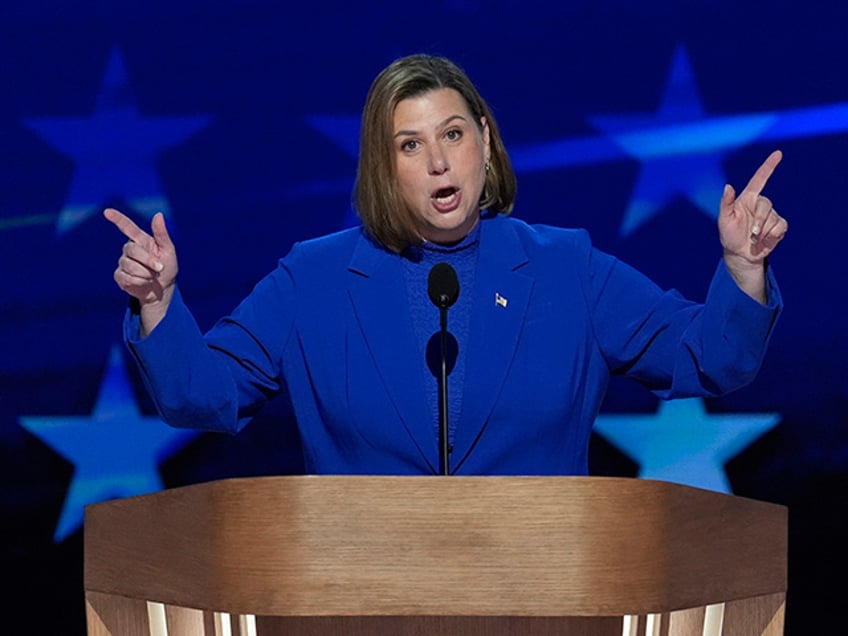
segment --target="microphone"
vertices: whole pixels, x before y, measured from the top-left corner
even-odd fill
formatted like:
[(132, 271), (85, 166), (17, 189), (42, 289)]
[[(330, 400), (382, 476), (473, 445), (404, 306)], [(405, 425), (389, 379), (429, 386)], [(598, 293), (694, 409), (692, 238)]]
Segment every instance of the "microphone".
[(441, 475), (450, 475), (450, 457), (448, 415), (447, 377), (447, 309), (455, 303), (459, 295), (459, 282), (455, 269), (447, 263), (441, 262), (432, 267), (428, 279), (428, 294), (431, 300), (440, 310), (441, 349), (440, 400), (440, 449)]
[(459, 295), (459, 283), (456, 272), (452, 266), (444, 262), (436, 264), (431, 270), (428, 279), (428, 293), (432, 303), (441, 309), (447, 309), (455, 303)]

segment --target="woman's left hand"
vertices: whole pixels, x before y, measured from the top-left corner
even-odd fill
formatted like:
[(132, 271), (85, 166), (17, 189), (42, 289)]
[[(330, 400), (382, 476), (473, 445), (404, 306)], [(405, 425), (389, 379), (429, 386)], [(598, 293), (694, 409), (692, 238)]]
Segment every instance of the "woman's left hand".
[(770, 199), (761, 194), (774, 170), (783, 157), (781, 151), (774, 151), (764, 162), (755, 173), (743, 191), (737, 197), (732, 186), (727, 185), (722, 197), (718, 222), (720, 239), (724, 252), (724, 260), (732, 276), (744, 291), (761, 302), (765, 302), (765, 282), (764, 261), (786, 234), (788, 227), (787, 221), (776, 212)]
[(773, 152), (758, 169), (746, 187), (737, 197), (732, 186), (727, 185), (722, 198), (718, 223), (721, 243), (726, 257), (742, 259), (751, 264), (761, 264), (785, 235), (788, 229), (788, 222), (776, 212), (770, 199), (761, 194), (774, 170), (783, 157), (780, 150)]

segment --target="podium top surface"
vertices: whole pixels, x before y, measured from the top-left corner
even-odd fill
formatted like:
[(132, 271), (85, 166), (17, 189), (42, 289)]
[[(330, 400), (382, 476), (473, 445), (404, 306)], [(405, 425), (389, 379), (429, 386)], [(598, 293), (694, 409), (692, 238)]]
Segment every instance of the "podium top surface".
[(259, 615), (426, 615), (601, 616), (666, 611), (785, 591), (787, 582), (787, 510), (782, 506), (659, 481), (598, 477), (448, 477), (290, 476), (220, 480), (87, 507), (85, 525), (85, 590), (193, 607)]

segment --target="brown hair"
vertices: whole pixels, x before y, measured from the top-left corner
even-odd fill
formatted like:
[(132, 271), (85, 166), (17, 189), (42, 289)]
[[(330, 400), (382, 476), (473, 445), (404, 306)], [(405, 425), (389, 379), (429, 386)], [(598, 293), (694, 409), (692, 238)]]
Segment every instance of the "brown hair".
[(409, 245), (420, 243), (421, 239), (416, 230), (416, 219), (399, 192), (392, 141), (395, 109), (402, 100), (442, 88), (454, 89), (463, 97), (475, 122), (482, 128), (482, 117), (488, 124), (491, 155), (479, 208), (507, 214), (512, 211), (516, 189), (515, 175), (496, 123), (488, 106), (466, 74), (453, 62), (443, 57), (417, 54), (398, 59), (382, 71), (375, 79), (368, 93), (362, 116), (359, 159), (354, 195), (354, 206), (366, 230), (379, 242), (392, 251), (399, 252)]

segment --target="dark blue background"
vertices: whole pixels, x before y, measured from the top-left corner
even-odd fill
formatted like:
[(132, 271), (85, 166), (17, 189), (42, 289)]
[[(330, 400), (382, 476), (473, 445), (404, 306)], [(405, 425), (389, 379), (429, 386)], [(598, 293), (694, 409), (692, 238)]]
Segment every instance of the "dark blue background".
[[(786, 156), (766, 190), (792, 228), (771, 260), (787, 303), (762, 371), (752, 386), (705, 404), (711, 413), (779, 412), (781, 422), (726, 464), (733, 493), (790, 506), (790, 581), (787, 634), (835, 633), (844, 593), (848, 445), (844, 315), (846, 137), (848, 6), (839, 0), (801, 3), (570, 1), (309, 2), (304, 4), (242, 0), (92, 2), (6, 2), (0, 10), (0, 268), (4, 275), (0, 300), (0, 556), (7, 621), (36, 621), (35, 634), (84, 634), (81, 529), (57, 537), (57, 523), (80, 465), (23, 424), (30, 418), (91, 418), (106, 377), (124, 377), (125, 404), (135, 404), (143, 417), (156, 415), (126, 357), (108, 367), (127, 300), (110, 279), (124, 239), (98, 213), (107, 204), (118, 205), (146, 227), (145, 196), (166, 207), (179, 252), (181, 287), (203, 328), (234, 305), (295, 241), (350, 225), (350, 194), (355, 168), (356, 119), (373, 76), (398, 55), (421, 51), (448, 55), (463, 66), (490, 102), (518, 167), (517, 215), (525, 220), (589, 228), (597, 245), (629, 261), (660, 283), (701, 299), (720, 253), (714, 220), (685, 194), (669, 198), (640, 227), (622, 235), (622, 222), (646, 162), (615, 147), (599, 117), (638, 115), (670, 122), (728, 121), (731, 116), (770, 113), (777, 124), (764, 136), (740, 126), (735, 142), (717, 149), (704, 159), (740, 190), (767, 153), (779, 146)], [(159, 455), (158, 473), (166, 487), (231, 476), (298, 472), (297, 440), (281, 422), (288, 412), (280, 400), (238, 437), (200, 436)], [(625, 381), (612, 384), (605, 412), (650, 413), (658, 408), (653, 396)], [(600, 438), (592, 454), (595, 473), (635, 475), (639, 466)], [(713, 134), (697, 128), (690, 154), (666, 161), (668, 179), (683, 179)], [(675, 59), (690, 83), (678, 112), (661, 107)], [(528, 158), (550, 141), (567, 141), (544, 169), (531, 167)], [(167, 119), (171, 123), (133, 138), (136, 127)], [(74, 206), (79, 215), (63, 222), (62, 211)]]

